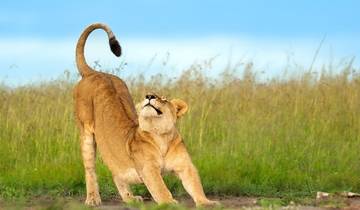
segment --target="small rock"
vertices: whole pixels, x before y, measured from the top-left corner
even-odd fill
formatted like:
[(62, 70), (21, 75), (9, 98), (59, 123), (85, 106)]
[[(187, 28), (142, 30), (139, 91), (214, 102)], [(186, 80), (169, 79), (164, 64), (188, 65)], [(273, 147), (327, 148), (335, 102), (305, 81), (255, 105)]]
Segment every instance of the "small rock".
[(325, 199), (329, 197), (329, 193), (323, 192), (317, 192), (316, 196), (316, 200), (320, 200)]

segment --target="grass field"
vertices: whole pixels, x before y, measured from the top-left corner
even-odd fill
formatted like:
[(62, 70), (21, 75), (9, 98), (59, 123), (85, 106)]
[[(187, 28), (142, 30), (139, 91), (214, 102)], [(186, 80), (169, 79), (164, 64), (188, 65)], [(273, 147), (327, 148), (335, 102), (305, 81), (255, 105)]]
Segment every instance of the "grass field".
[[(265, 82), (259, 82), (251, 66), (247, 65), (242, 76), (226, 69), (221, 77), (216, 80), (205, 77), (200, 67), (195, 65), (186, 71), (176, 80), (170, 80), (160, 74), (146, 81), (141, 77), (125, 79), (130, 88), (135, 101), (139, 101), (148, 91), (154, 90), (170, 97), (181, 98), (188, 102), (191, 111), (177, 124), (201, 176), (206, 193), (220, 195), (242, 195), (284, 197), (313, 196), (316, 191), (360, 191), (360, 79), (359, 70), (347, 64), (332, 70), (341, 73), (333, 74), (329, 70), (318, 73), (304, 71), (293, 76), (281, 76)], [(77, 77), (70, 76), (49, 82), (31, 84), (16, 88), (0, 87), (0, 198), (8, 198), (44, 195), (55, 196), (85, 196), (84, 173), (80, 153), (78, 132), (74, 122), (73, 113), (72, 88)], [(101, 194), (104, 199), (114, 197), (117, 193), (109, 172), (99, 158), (97, 166)], [(180, 183), (173, 176), (167, 176), (166, 180), (171, 191), (178, 195), (182, 195), (184, 191)], [(136, 193), (147, 194), (146, 190), (142, 185), (133, 187)]]

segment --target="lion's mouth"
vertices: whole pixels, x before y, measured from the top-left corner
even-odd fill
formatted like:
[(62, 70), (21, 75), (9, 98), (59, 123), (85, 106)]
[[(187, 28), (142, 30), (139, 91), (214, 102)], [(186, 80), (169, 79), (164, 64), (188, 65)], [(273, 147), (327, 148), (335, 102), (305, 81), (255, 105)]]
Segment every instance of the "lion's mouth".
[(153, 108), (157, 113), (159, 115), (163, 114), (161, 110), (158, 109), (149, 103), (147, 104), (143, 107), (148, 106), (149, 106)]

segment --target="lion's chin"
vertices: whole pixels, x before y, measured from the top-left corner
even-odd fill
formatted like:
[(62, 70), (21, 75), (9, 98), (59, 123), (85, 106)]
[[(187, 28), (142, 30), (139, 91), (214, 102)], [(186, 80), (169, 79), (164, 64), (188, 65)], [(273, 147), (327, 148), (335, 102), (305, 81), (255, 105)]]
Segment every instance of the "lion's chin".
[(140, 115), (141, 117), (146, 118), (158, 118), (160, 117), (154, 108), (153, 108), (149, 106), (148, 106), (146, 107), (145, 107), (141, 110)]

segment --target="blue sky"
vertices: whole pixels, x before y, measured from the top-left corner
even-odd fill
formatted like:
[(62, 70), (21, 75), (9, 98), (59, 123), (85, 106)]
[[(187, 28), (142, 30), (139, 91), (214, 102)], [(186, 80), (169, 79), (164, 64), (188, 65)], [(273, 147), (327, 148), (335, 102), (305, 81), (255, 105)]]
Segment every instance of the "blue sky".
[[(139, 73), (152, 74), (168, 70), (160, 67), (159, 63), (169, 60), (170, 69), (177, 73), (193, 63), (216, 56), (218, 69), (228, 61), (243, 62), (253, 61), (259, 70), (263, 69), (270, 75), (284, 67), (290, 58), (295, 62), (306, 67), (310, 65), (312, 57), (322, 38), (326, 36), (316, 65), (332, 62), (339, 63), (353, 56), (360, 57), (360, 1), (353, 0), (339, 1), (322, 0), (314, 1), (305, 0), (301, 1), (267, 1), (263, 0), (247, 1), (192, 1), (188, 0), (176, 1), (145, 0), (141, 1), (65, 1), (2, 1), (0, 9), (0, 78), (6, 82), (15, 84), (42, 79), (49, 79), (61, 74), (66, 69), (75, 72), (74, 59), (74, 48), (78, 37), (85, 26), (93, 22), (105, 22), (111, 27), (119, 39), (124, 49), (123, 60), (129, 64), (124, 71), (135, 74)], [(99, 59), (105, 69), (115, 67), (122, 61), (113, 57), (108, 49), (105, 33), (97, 32), (89, 39), (86, 51), (89, 64)], [(148, 64), (155, 58), (155, 63), (151, 68)], [(355, 65), (360, 64), (356, 59)]]

